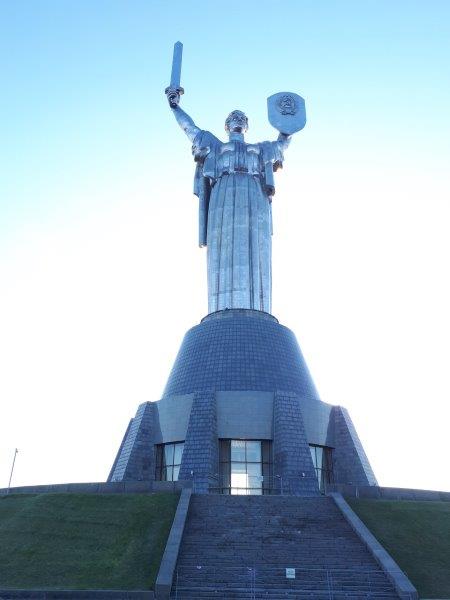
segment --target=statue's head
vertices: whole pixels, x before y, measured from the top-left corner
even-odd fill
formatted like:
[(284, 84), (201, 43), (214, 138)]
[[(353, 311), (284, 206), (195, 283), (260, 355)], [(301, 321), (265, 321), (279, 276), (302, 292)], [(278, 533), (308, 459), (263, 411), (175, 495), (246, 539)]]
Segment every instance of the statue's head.
[(248, 130), (248, 119), (244, 112), (237, 110), (233, 110), (228, 116), (225, 122), (225, 129), (228, 133), (232, 132), (243, 133)]

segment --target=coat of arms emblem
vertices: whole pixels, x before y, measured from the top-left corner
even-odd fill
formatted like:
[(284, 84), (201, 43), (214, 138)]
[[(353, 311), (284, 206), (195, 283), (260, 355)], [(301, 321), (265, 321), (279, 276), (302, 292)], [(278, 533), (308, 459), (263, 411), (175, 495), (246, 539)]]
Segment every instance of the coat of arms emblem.
[(305, 126), (306, 122), (305, 104), (304, 99), (295, 93), (285, 92), (281, 92), (271, 96), (267, 99), (268, 107), (268, 118), (271, 125), (284, 134), (290, 135), (301, 130)]
[(291, 94), (285, 94), (280, 97), (277, 101), (276, 105), (279, 111), (283, 115), (295, 115), (297, 109), (295, 99)]

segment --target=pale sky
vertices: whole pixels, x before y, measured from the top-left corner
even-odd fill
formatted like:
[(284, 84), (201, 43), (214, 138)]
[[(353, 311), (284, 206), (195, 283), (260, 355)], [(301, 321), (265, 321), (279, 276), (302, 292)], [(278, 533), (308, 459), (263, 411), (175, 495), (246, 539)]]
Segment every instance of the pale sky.
[(197, 248), (197, 202), (192, 193), (193, 163), (188, 142), (170, 114), (163, 92), (169, 81), (173, 42), (184, 42), (182, 106), (199, 125), (224, 139), (223, 122), (230, 110), (242, 108), (250, 118), (249, 142), (275, 138), (277, 133), (267, 121), (266, 98), (277, 91), (294, 91), (305, 98), (308, 121), (287, 152), (284, 170), (276, 174), (273, 251), (273, 314), (295, 333), (323, 401), (347, 406), (381, 485), (450, 490), (449, 447), (450, 384), (449, 183), (450, 131), (450, 3), (443, 1), (310, 1), (304, 0), (229, 2), (46, 0), (0, 3), (0, 64), (2, 75), (0, 118), (0, 486), (7, 486), (15, 446), (19, 449), (13, 485), (105, 480), (128, 422), (142, 401), (159, 400), (184, 333), (207, 313), (206, 250)]

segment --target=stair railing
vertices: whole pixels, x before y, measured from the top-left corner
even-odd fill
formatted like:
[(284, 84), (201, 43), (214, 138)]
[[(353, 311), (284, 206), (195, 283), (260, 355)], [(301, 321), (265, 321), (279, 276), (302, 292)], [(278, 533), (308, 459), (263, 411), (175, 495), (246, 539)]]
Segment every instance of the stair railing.
[(178, 600), (178, 590), (179, 586), (178, 585), (179, 569), (177, 567), (176, 576), (175, 593), (175, 599)]
[[(289, 565), (295, 571), (293, 579), (284, 576), (285, 568), (281, 567), (259, 567), (251, 566), (234, 567), (197, 565), (199, 566), (178, 566), (176, 574), (175, 587), (173, 596), (176, 600), (183, 597), (183, 591), (187, 590), (191, 592), (208, 589), (215, 590), (213, 592), (232, 591), (234, 582), (237, 589), (247, 588), (251, 600), (256, 600), (257, 593), (263, 592), (268, 582), (277, 582), (287, 597), (294, 597), (299, 600), (313, 599), (319, 594), (328, 596), (328, 600), (334, 600), (336, 594), (349, 600), (356, 599), (374, 600), (394, 596), (395, 592), (380, 570), (361, 568), (340, 569), (320, 568), (305, 568)], [(351, 580), (356, 574), (361, 576), (358, 585), (359, 589), (355, 589), (355, 582)], [(314, 580), (317, 585), (316, 589), (310, 587)], [(378, 589), (376, 584), (378, 578)]]
[(253, 567), (247, 567), (248, 570), (250, 574), (250, 590), (251, 600), (255, 600), (256, 596), (256, 589), (255, 591), (256, 583), (255, 584), (256, 576), (256, 569)]
[(327, 578), (327, 582), (328, 590), (329, 600), (333, 600), (334, 596), (333, 591), (332, 578), (331, 578), (329, 570), (327, 568), (327, 574), (326, 572)]

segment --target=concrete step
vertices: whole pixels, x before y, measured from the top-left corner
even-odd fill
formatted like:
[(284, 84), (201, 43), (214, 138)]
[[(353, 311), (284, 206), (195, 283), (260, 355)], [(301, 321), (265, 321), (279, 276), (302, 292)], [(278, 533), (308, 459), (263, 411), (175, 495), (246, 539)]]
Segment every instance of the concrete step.
[(223, 591), (213, 588), (199, 588), (187, 589), (179, 588), (178, 593), (172, 593), (170, 598), (178, 600), (197, 598), (214, 599), (212, 598), (244, 600), (280, 600), (288, 598), (298, 600), (398, 600), (398, 596), (392, 593), (347, 593), (323, 591), (307, 591), (293, 590), (289, 591), (283, 590), (275, 590), (267, 591), (258, 588), (252, 591), (247, 588), (236, 588)]
[[(178, 598), (281, 598), (290, 598), (323, 600), (351, 600), (368, 599), (389, 600), (397, 597), (389, 582), (368, 551), (350, 527), (332, 500), (326, 497), (304, 498), (280, 496), (231, 496), (193, 495), (179, 555), (176, 574)], [(286, 567), (296, 568), (296, 580), (286, 579)], [(252, 597), (250, 588), (252, 580), (255, 591)]]

